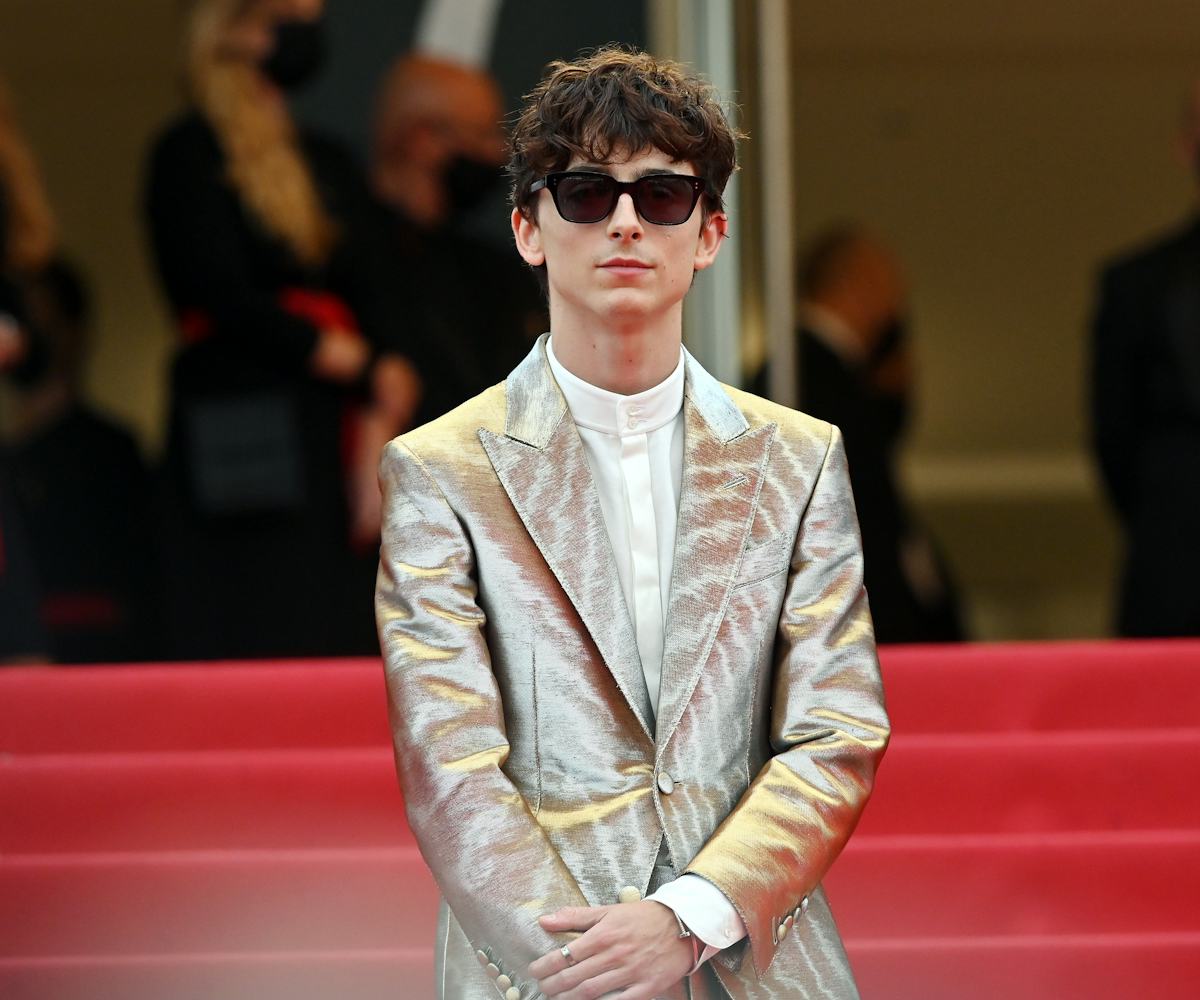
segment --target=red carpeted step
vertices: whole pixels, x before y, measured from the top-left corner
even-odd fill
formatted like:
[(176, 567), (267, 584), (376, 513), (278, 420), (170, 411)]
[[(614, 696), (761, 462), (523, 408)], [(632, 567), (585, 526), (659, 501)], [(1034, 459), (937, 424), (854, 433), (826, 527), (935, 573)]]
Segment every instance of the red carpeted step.
[[(1194, 934), (1124, 935), (847, 941), (847, 946), (864, 1000), (1009, 1000), (1013, 995), (1060, 999), (1072, 997), (1153, 997), (1157, 1000), (1192, 1000), (1200, 973), (1200, 935)], [(407, 948), (393, 952), (301, 953), (59, 958), (0, 962), (0, 995), (9, 1000), (94, 1000), (98, 997), (119, 997), (123, 1000), (314, 1000), (432, 1000), (433, 949)]]
[(1200, 829), (1200, 797), (1190, 790), (1200, 788), (1200, 729), (1169, 731), (1101, 731), (927, 735), (897, 734), (880, 770), (877, 787), (854, 838), (882, 834), (940, 834), (1090, 830)]
[(1082, 642), (987, 644), (932, 647), (884, 647), (880, 652), (893, 728), (897, 733), (1033, 730), (1190, 728), (1200, 719), (1200, 640), (1168, 640), (1149, 642)]
[(1008, 935), (1200, 932), (1200, 831), (1154, 831), (1139, 833), (1094, 833), (933, 837), (869, 837), (852, 839), (824, 883), (844, 934), (859, 939), (1002, 936)]
[(1194, 1000), (1200, 980), (1200, 933), (1035, 936), (984, 938), (850, 940), (846, 942), (863, 1000), (1010, 1000), (1014, 997), (1032, 997), (1047, 1000), (1150, 998), (1154, 1000)]
[(0, 853), (160, 851), (214, 848), (269, 848), (356, 846), (392, 846), (411, 842), (390, 748), (375, 749), (84, 755), (19, 756), (0, 761)]
[(0, 860), (0, 957), (163, 954), (361, 949), (385, 949), (397, 946), (432, 946), (437, 900), (436, 888), (415, 847), (408, 848), (274, 852), (186, 852), (175, 854), (123, 855), (21, 856)]
[[(387, 745), (383, 669), (375, 660), (50, 669), (13, 667), (0, 672), (0, 751), (14, 753)], [(1200, 642), (1184, 640), (1142, 643), (1075, 643), (892, 647), (880, 651), (896, 732), (1178, 728), (1193, 727), (1200, 714)]]
[(264, 662), (59, 668), (7, 668), (0, 673), (0, 752), (31, 753), (383, 746), (390, 745), (383, 668), (378, 660), (326, 660), (284, 663)]
[[(386, 948), (397, 941), (430, 941), (436, 892), (415, 849), (386, 850), (267, 852), (91, 857), (18, 857), (0, 862), (0, 955), (118, 954), (365, 948)], [(866, 838), (852, 842), (826, 882), (844, 934), (855, 939), (1200, 931), (1200, 833), (1062, 835), (1055, 837)]]
[[(13, 756), (0, 763), (0, 853), (96, 852), (220, 848), (283, 848), (396, 845), (411, 842), (389, 748), (372, 749), (88, 755)], [(1200, 729), (1174, 732), (1101, 732), (919, 736), (897, 736), (888, 754), (880, 781), (857, 835), (1190, 828), (1200, 829), (1200, 797), (1182, 792), (1200, 786)]]
[(396, 947), (392, 950), (296, 953), (86, 957), (0, 961), (0, 996), (8, 1000), (94, 1000), (113, 997), (122, 1000), (349, 1000), (432, 1000), (434, 968), (432, 947)]

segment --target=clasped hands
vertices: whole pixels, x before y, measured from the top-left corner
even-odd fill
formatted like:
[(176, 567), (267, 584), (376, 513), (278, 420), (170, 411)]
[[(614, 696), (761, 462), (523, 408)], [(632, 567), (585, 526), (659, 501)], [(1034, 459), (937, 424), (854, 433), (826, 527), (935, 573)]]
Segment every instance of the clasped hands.
[(679, 926), (672, 909), (651, 899), (637, 902), (593, 907), (565, 908), (539, 918), (542, 928), (553, 933), (579, 932), (580, 936), (568, 944), (573, 965), (557, 948), (533, 962), (528, 970), (537, 981), (542, 994), (555, 1000), (593, 1000), (615, 993), (623, 1000), (652, 1000), (682, 980), (692, 968), (694, 956), (691, 938), (679, 938)]

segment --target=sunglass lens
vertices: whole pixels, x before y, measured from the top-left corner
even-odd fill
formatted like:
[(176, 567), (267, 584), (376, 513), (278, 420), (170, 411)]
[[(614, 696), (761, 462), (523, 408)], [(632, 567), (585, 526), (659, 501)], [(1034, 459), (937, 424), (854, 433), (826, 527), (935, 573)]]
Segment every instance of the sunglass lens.
[(612, 208), (614, 185), (609, 177), (576, 175), (564, 177), (558, 182), (556, 204), (564, 220), (577, 223), (589, 223), (598, 221), (606, 217)]
[(638, 211), (647, 222), (663, 225), (677, 225), (687, 220), (691, 213), (695, 200), (693, 188), (688, 180), (676, 177), (660, 177), (652, 175), (641, 180), (638, 195)]

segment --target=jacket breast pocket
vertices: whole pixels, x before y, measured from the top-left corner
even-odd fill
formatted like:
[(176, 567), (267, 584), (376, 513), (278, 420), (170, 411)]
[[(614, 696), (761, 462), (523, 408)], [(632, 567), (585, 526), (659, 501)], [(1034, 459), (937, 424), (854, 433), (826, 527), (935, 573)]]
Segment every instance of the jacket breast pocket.
[(745, 587), (785, 572), (790, 567), (791, 549), (791, 539), (784, 533), (779, 533), (767, 539), (763, 542), (745, 551), (734, 585), (735, 589)]

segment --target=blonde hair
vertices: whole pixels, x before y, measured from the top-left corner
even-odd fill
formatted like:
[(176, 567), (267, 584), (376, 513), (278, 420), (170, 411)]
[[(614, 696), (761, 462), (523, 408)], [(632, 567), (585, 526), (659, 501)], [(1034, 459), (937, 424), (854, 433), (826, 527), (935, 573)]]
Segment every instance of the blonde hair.
[(337, 228), (320, 200), (310, 169), (301, 154), (296, 130), (286, 111), (262, 99), (260, 77), (254, 66), (225, 56), (221, 51), (222, 35), (229, 25), (253, 5), (254, 0), (194, 0), (190, 10), (185, 58), (187, 82), (193, 100), (215, 132), (227, 160), (227, 178), (249, 210), (268, 231), (282, 239), (305, 265), (319, 265), (326, 260), (337, 238)]
[(0, 187), (5, 191), (8, 213), (7, 254), (0, 267), (22, 272), (34, 272), (48, 264), (55, 250), (57, 239), (56, 226), (43, 183), (31, 150), (19, 129), (4, 81), (0, 78)]

